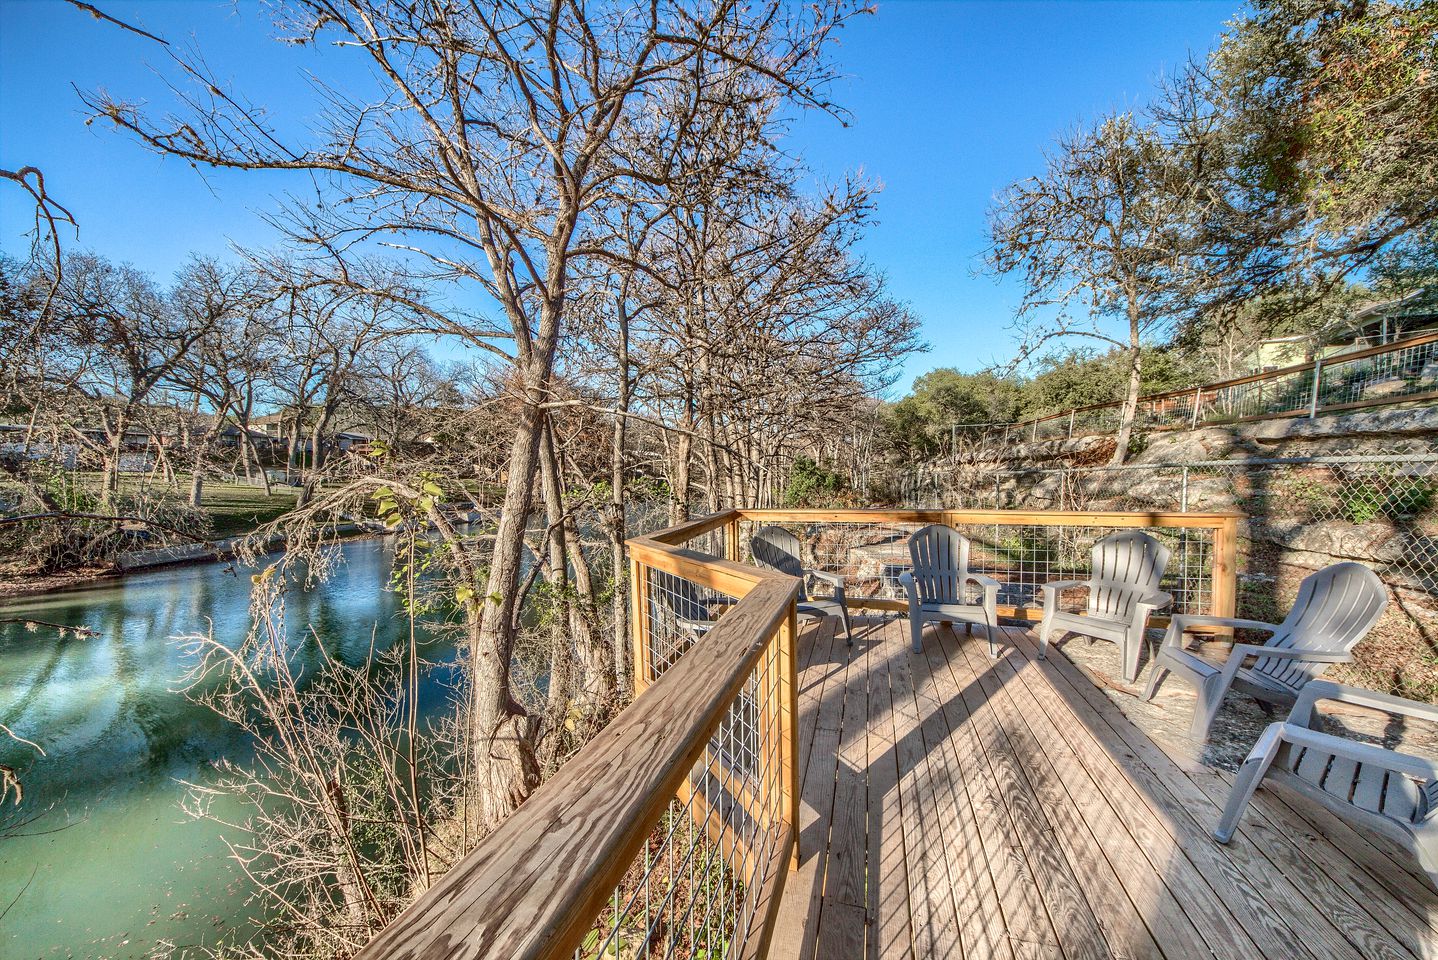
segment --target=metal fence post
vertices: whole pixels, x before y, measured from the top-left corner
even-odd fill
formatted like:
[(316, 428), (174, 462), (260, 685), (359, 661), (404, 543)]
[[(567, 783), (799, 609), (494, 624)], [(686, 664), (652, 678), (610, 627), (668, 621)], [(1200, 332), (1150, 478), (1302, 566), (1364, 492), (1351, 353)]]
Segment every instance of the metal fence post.
[(1031, 442), (1036, 442), (1037, 438), (1038, 430), (1038, 421), (1036, 418), (1033, 422), (1031, 437)]
[(1075, 411), (1071, 410), (1068, 419), (1068, 438), (1071, 439), (1073, 438), (1074, 429)]
[(1201, 386), (1195, 390), (1191, 420), (1191, 428), (1196, 428), (1199, 422), (1202, 402), (1202, 388)]
[(1318, 409), (1322, 369), (1322, 356), (1315, 356), (1313, 372), (1313, 381), (1309, 409), (1309, 419), (1315, 418)]
[(1187, 465), (1182, 468), (1181, 483), (1180, 512), (1188, 513), (1189, 486), (1189, 473), (1190, 469)]

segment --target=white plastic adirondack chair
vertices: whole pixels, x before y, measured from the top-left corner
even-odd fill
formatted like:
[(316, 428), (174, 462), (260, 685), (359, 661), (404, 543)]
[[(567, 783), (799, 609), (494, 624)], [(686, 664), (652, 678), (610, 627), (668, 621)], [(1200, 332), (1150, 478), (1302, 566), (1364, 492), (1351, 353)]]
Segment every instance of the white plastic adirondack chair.
[[(1369, 632), (1387, 604), (1387, 592), (1380, 578), (1365, 565), (1345, 561), (1325, 568), (1304, 579), (1294, 605), (1283, 622), (1277, 625), (1242, 619), (1189, 615), (1174, 616), (1153, 664), (1153, 671), (1142, 699), (1150, 700), (1169, 671), (1199, 689), (1191, 730), (1192, 737), (1203, 741), (1230, 687), (1264, 702), (1292, 705), (1305, 685), (1333, 664), (1351, 661), (1351, 648)], [(1273, 636), (1263, 645), (1235, 643), (1223, 665), (1214, 664), (1185, 648), (1184, 631), (1199, 624), (1269, 631)], [(1256, 658), (1251, 667), (1243, 665), (1249, 657)]]
[[(950, 527), (935, 523), (916, 531), (908, 540), (912, 571), (901, 574), (899, 579), (907, 594), (912, 650), (922, 652), (922, 630), (925, 623), (934, 622), (964, 623), (970, 632), (972, 624), (979, 623), (986, 628), (990, 656), (996, 655), (997, 599), (999, 581), (969, 570), (970, 540)], [(970, 603), (967, 596), (967, 586), (970, 581), (981, 587), (980, 603)]]
[[(1091, 576), (1088, 580), (1060, 581), (1043, 584), (1043, 615), (1038, 631), (1040, 660), (1045, 657), (1050, 633), (1057, 628), (1060, 637), (1069, 632), (1113, 641), (1120, 646), (1124, 679), (1132, 683), (1137, 677), (1139, 654), (1143, 645), (1149, 616), (1172, 603), (1172, 597), (1158, 588), (1171, 552), (1152, 537), (1137, 531), (1123, 531), (1101, 539), (1092, 547)], [(1087, 591), (1085, 612), (1064, 611), (1058, 607), (1061, 591), (1081, 588)]]
[[(776, 571), (798, 578), (800, 583), (797, 611), (801, 617), (815, 619), (837, 615), (843, 625), (846, 642), (851, 646), (853, 642), (850, 616), (847, 607), (844, 578), (840, 575), (802, 566), (800, 541), (793, 533), (781, 527), (765, 526), (753, 535), (750, 542), (751, 552), (757, 562)], [(828, 597), (812, 596), (808, 590), (808, 582), (811, 577), (831, 586), (832, 595)]]
[(1304, 687), (1286, 721), (1269, 724), (1241, 767), (1214, 835), (1222, 844), (1230, 841), (1248, 803), (1264, 777), (1274, 778), (1343, 817), (1414, 848), (1420, 863), (1433, 885), (1438, 886), (1438, 766), (1431, 760), (1366, 744), (1311, 729), (1315, 704), (1324, 699), (1369, 707), (1393, 714), (1438, 722), (1438, 707), (1317, 679)]

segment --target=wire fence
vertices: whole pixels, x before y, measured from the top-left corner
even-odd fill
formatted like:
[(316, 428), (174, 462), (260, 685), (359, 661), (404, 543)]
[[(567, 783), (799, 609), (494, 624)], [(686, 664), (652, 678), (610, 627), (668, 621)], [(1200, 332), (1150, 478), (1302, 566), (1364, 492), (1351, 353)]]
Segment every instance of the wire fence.
[[(1244, 518), (1240, 525), (1237, 608), (1241, 615), (1266, 620), (1283, 618), (1304, 575), (1335, 562), (1353, 560), (1371, 566), (1391, 589), (1389, 611), (1357, 651), (1358, 664), (1334, 672), (1348, 682), (1421, 699), (1438, 700), (1438, 466), (1438, 452), (1412, 451), (1379, 456), (1230, 460), (1189, 463), (994, 471), (958, 466), (918, 469), (904, 475), (899, 485), (900, 501), (907, 506), (956, 509), (1104, 510), (1171, 512), (1238, 511)], [(1185, 562), (1176, 550), (1174, 563)]]
[[(775, 630), (683, 782), (682, 786), (646, 840), (574, 955), (582, 960), (736, 956), (764, 922), (766, 878), (775, 867), (784, 824), (784, 736), (779, 714), (783, 683), (779, 628)], [(674, 573), (641, 567), (646, 652), (637, 670), (642, 687), (654, 683), (700, 641), (740, 599)], [(683, 549), (715, 556), (724, 555), (723, 529), (685, 541)]]
[(900, 486), (900, 501), (906, 506), (921, 508), (1199, 512), (1236, 511), (1244, 514), (1246, 539), (1264, 541), (1306, 554), (1373, 563), (1394, 585), (1438, 595), (1438, 454), (1408, 453), (1388, 456), (1299, 458), (978, 472), (955, 467), (905, 475)]
[[(1041, 585), (1055, 580), (1086, 579), (1090, 574), (1092, 548), (1099, 539), (1132, 526), (1108, 525), (1097, 519), (1065, 523), (1030, 523), (1020, 514), (977, 523), (953, 520), (948, 524), (971, 540), (970, 568), (999, 581), (998, 605), (1005, 616), (1034, 620), (1042, 607)], [(793, 533), (801, 544), (803, 566), (843, 576), (848, 599), (900, 600), (905, 596), (898, 577), (911, 568), (907, 541), (923, 522), (781, 521), (773, 523)], [(1142, 529), (1171, 548), (1172, 556), (1162, 587), (1174, 596), (1174, 612), (1214, 613), (1214, 559), (1216, 532), (1214, 528), (1166, 526), (1159, 517)], [(751, 537), (771, 522), (761, 517), (740, 521), (742, 559), (752, 563)], [(977, 599), (976, 586), (970, 582), (971, 599)]]
[[(1141, 398), (1135, 414), (1135, 429), (1177, 428), (1264, 418), (1321, 414), (1419, 400), (1438, 400), (1438, 334), (1426, 334), (1414, 338), (1242, 378)], [(967, 434), (976, 430), (1008, 440), (1046, 440), (1115, 433), (1121, 424), (1122, 405), (1117, 402), (1071, 410), (1013, 424), (960, 425)]]

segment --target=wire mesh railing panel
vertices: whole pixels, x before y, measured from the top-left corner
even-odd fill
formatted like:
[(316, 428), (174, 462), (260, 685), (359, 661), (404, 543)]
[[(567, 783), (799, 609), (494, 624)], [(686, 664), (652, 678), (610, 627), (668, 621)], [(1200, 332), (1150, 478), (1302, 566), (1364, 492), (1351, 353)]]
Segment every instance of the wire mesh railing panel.
[(718, 559), (724, 558), (726, 554), (726, 531), (724, 527), (720, 527), (690, 538), (681, 545), (683, 549)]
[(737, 598), (668, 572), (645, 567), (647, 607), (647, 670), (642, 672), (646, 679), (651, 680), (661, 675), (710, 630), (726, 610), (737, 602)]
[(776, 630), (672, 801), (619, 882), (574, 956), (579, 960), (662, 958), (702, 958), (712, 960), (738, 955), (750, 937), (757, 935), (767, 906), (762, 901), (769, 870), (785, 868), (777, 863), (782, 836), (783, 772), (783, 731), (777, 712), (783, 682)]
[[(898, 583), (898, 576), (909, 567), (907, 544), (909, 536), (924, 524), (896, 521), (892, 522), (802, 523), (783, 522), (774, 524), (794, 534), (801, 546), (800, 564), (807, 570), (816, 570), (843, 576), (848, 597), (898, 598), (903, 595)], [(771, 525), (768, 521), (747, 519), (740, 522), (742, 561), (754, 563), (750, 545), (752, 536), (762, 527)], [(821, 595), (830, 588), (823, 583), (810, 583), (808, 588)]]
[(1396, 402), (1407, 396), (1438, 391), (1438, 341), (1430, 341), (1371, 356), (1348, 360), (1340, 356), (1323, 362), (1318, 399), (1318, 408), (1369, 402)]
[[(998, 605), (1033, 610), (1042, 605), (1041, 585), (1055, 580), (1088, 579), (1091, 571), (1091, 549), (1097, 541), (1126, 527), (1091, 525), (1038, 525), (1015, 522), (952, 525), (971, 540), (971, 569), (1000, 581)], [(888, 521), (880, 522), (844, 522), (778, 523), (800, 541), (803, 567), (843, 575), (847, 597), (900, 600), (905, 596), (898, 577), (911, 568), (907, 539), (924, 524), (916, 522)], [(1166, 545), (1173, 555), (1161, 587), (1174, 596), (1176, 612), (1211, 613), (1214, 533), (1211, 529), (1147, 527), (1143, 531)], [(746, 536), (766, 521), (745, 519), (740, 525)], [(977, 599), (977, 588), (970, 583), (971, 599)]]
[[(1257, 460), (990, 472), (929, 470), (922, 483), (904, 486), (905, 506), (932, 509), (980, 509), (991, 504), (998, 509), (1154, 512), (1238, 512), (1246, 518), (1244, 528), (1250, 552), (1264, 564), (1279, 562), (1269, 556), (1294, 555), (1310, 566), (1347, 559), (1368, 563), (1393, 586), (1438, 597), (1438, 453), (1406, 452), (1385, 456)], [(1247, 577), (1262, 578), (1271, 574), (1250, 561)]]
[(1200, 416), (1200, 422), (1216, 422), (1307, 411), (1311, 403), (1314, 373), (1310, 368), (1277, 377), (1224, 386), (1205, 396), (1205, 404)]

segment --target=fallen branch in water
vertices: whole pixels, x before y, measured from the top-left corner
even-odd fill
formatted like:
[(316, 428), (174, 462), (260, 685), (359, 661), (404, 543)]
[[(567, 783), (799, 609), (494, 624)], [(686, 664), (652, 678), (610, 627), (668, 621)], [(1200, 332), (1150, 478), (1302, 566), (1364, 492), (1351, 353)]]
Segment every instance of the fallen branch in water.
[(28, 629), (41, 628), (53, 629), (62, 633), (71, 633), (78, 637), (94, 637), (99, 635), (97, 631), (87, 627), (69, 625), (31, 618), (17, 617), (4, 617), (0, 619), (0, 624), (16, 624), (24, 626)]

